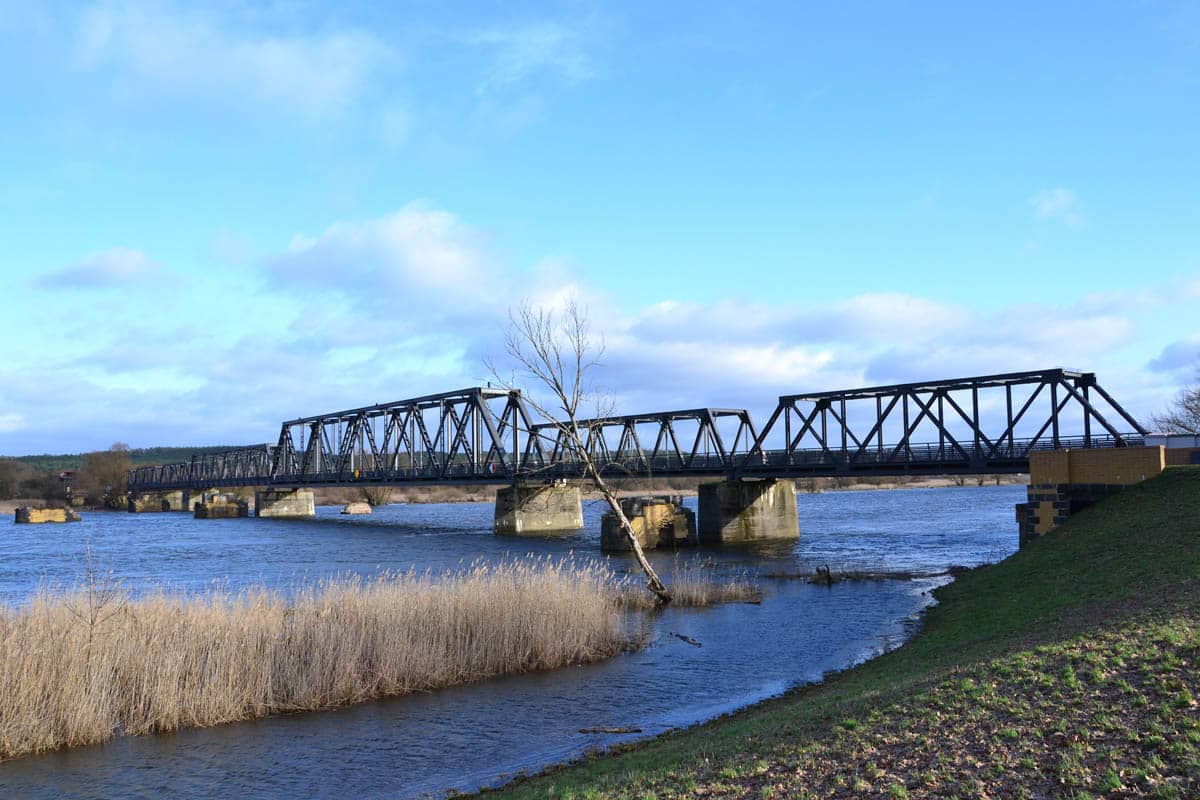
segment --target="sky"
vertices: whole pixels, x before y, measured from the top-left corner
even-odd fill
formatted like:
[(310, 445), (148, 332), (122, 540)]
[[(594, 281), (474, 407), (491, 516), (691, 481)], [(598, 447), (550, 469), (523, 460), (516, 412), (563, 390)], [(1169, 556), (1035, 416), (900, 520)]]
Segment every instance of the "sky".
[(748, 408), (761, 418), (782, 394), (1060, 366), (1088, 370), (1136, 416), (1148, 417), (1200, 374), (1200, 2), (497, 3), (34, 3), (0, 0), (0, 342), (0, 454), (99, 450), (118, 440), (136, 446), (273, 442), (280, 420), (477, 385), (489, 378), (484, 359), (501, 356), (508, 311), (525, 303), (552, 309), (575, 296), (607, 346), (597, 378), (626, 413), (702, 406)]

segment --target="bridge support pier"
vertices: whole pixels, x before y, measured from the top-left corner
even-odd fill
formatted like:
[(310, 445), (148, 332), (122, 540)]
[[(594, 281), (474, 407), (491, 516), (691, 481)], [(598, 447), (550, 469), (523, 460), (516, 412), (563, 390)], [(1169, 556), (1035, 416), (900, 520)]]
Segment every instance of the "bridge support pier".
[(194, 507), (194, 518), (199, 519), (221, 519), (249, 517), (249, 504), (242, 500), (231, 500), (222, 495), (212, 495), (196, 501)]
[(700, 485), (698, 502), (699, 514), (698, 525), (699, 541), (704, 544), (733, 544), (782, 539), (795, 539), (799, 537), (799, 525), (794, 481), (782, 479), (734, 480)]
[(297, 489), (293, 490), (267, 490), (255, 493), (255, 513), (257, 517), (270, 518), (306, 518), (315, 516), (315, 499), (312, 490)]
[(1027, 502), (1016, 505), (1016, 516), (1019, 532), (1019, 543), (1022, 547), (1059, 526), (1071, 515), (1129, 486), (1160, 474), (1165, 469), (1165, 455), (1163, 446), (1100, 448), (1071, 450), (1035, 451), (1030, 454), (1030, 481), (1027, 491)]
[(161, 493), (161, 499), (164, 507), (163, 510), (175, 512), (180, 511), (189, 511), (188, 493), (181, 490), (175, 490)]
[(579, 486), (549, 485), (505, 487), (498, 489), (496, 494), (494, 520), (494, 534), (532, 535), (577, 530), (584, 526)]
[(167, 502), (163, 495), (159, 493), (147, 493), (128, 498), (127, 503), (127, 509), (129, 513), (152, 513), (161, 512), (169, 510)]
[[(629, 520), (640, 545), (645, 550), (695, 546), (697, 542), (695, 513), (681, 506), (681, 497), (656, 497), (628, 498), (620, 500), (622, 511)], [(601, 550), (607, 552), (622, 552), (631, 551), (632, 547), (615, 513), (609, 511), (604, 514), (601, 521)]]

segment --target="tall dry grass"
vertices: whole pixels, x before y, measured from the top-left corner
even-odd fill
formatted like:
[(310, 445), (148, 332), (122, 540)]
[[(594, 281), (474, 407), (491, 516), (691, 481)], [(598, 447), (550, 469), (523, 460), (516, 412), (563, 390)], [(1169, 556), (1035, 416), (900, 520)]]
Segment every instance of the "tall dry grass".
[[(671, 573), (668, 588), (671, 595), (670, 607), (705, 607), (725, 603), (761, 603), (763, 591), (744, 574), (718, 575), (717, 567), (712, 561), (692, 559), (685, 561), (677, 558)], [(622, 592), (622, 605), (629, 610), (651, 610), (659, 608), (656, 598), (629, 582), (623, 582), (621, 586)]]
[(68, 593), (42, 591), (22, 605), (0, 607), (0, 758), (107, 740), (113, 736), (212, 725), (284, 712), (330, 708), (382, 696), (429, 690), (498, 675), (592, 661), (613, 655), (631, 643), (618, 607), (626, 590), (603, 566), (543, 562), (477, 566), (459, 574), (391, 574), (372, 579), (340, 578), (298, 588), (290, 597), (266, 588), (184, 595), (162, 591), (139, 597), (94, 578)]

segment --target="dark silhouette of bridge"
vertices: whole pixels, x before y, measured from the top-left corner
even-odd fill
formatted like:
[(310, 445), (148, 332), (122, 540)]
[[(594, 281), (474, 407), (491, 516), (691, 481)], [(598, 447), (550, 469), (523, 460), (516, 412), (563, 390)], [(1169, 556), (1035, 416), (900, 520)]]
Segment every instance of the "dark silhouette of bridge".
[[(1029, 454), (1035, 450), (1119, 447), (1142, 444), (1146, 430), (1097, 383), (1093, 373), (1054, 369), (783, 396), (761, 430), (746, 410), (703, 408), (580, 420), (575, 423), (585, 447), (604, 474), (615, 477), (704, 476), (727, 478), (787, 478), (811, 476), (1016, 473), (1029, 471)], [(491, 388), (471, 388), (283, 422), (277, 442), (196, 455), (188, 462), (135, 468), (127, 476), (130, 493), (246, 486), (294, 488), (325, 485), (481, 484), (550, 482), (583, 478), (582, 460), (562, 424), (536, 419), (520, 392)]]

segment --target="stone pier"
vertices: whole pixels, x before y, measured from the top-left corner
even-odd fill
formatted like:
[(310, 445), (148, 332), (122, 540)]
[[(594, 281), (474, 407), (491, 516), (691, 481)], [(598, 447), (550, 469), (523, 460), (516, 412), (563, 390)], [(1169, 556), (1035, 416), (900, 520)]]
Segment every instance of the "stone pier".
[(127, 509), (129, 513), (153, 513), (162, 512), (168, 510), (166, 503), (161, 494), (153, 493), (139, 495), (135, 497), (129, 497), (127, 501)]
[(734, 544), (783, 539), (795, 539), (799, 537), (799, 523), (794, 481), (781, 479), (762, 480), (738, 480), (701, 484), (699, 488), (698, 509), (698, 530), (700, 542), (704, 544)]
[(15, 516), (14, 523), (19, 524), (34, 524), (57, 523), (78, 522), (82, 517), (72, 509), (66, 508), (52, 508), (40, 509), (27, 506), (15, 508)]
[(494, 530), (496, 534), (533, 535), (578, 530), (584, 526), (579, 486), (557, 485), (543, 486), (529, 486), (505, 487), (497, 490), (495, 503)]
[[(695, 514), (681, 505), (682, 497), (642, 497), (622, 499), (620, 503), (623, 512), (628, 519), (643, 550), (664, 549), (695, 546), (697, 542)], [(608, 552), (632, 551), (632, 546), (621, 525), (617, 515), (610, 510), (601, 519), (601, 550)]]
[(1030, 481), (1027, 491), (1027, 502), (1016, 505), (1016, 516), (1019, 532), (1019, 544), (1023, 546), (1059, 526), (1071, 515), (1129, 486), (1160, 474), (1166, 466), (1166, 457), (1163, 446), (1036, 451), (1030, 454)]
[(216, 519), (243, 518), (249, 516), (249, 504), (244, 501), (229, 498), (219, 495), (213, 495), (197, 501), (194, 506), (194, 518), (199, 519)]
[(293, 490), (267, 490), (255, 493), (255, 509), (256, 516), (264, 518), (307, 518), (315, 516), (315, 502), (312, 490), (297, 489)]
[(189, 497), (187, 492), (180, 490), (161, 492), (161, 498), (165, 511), (170, 511), (175, 512), (192, 510), (189, 506)]

